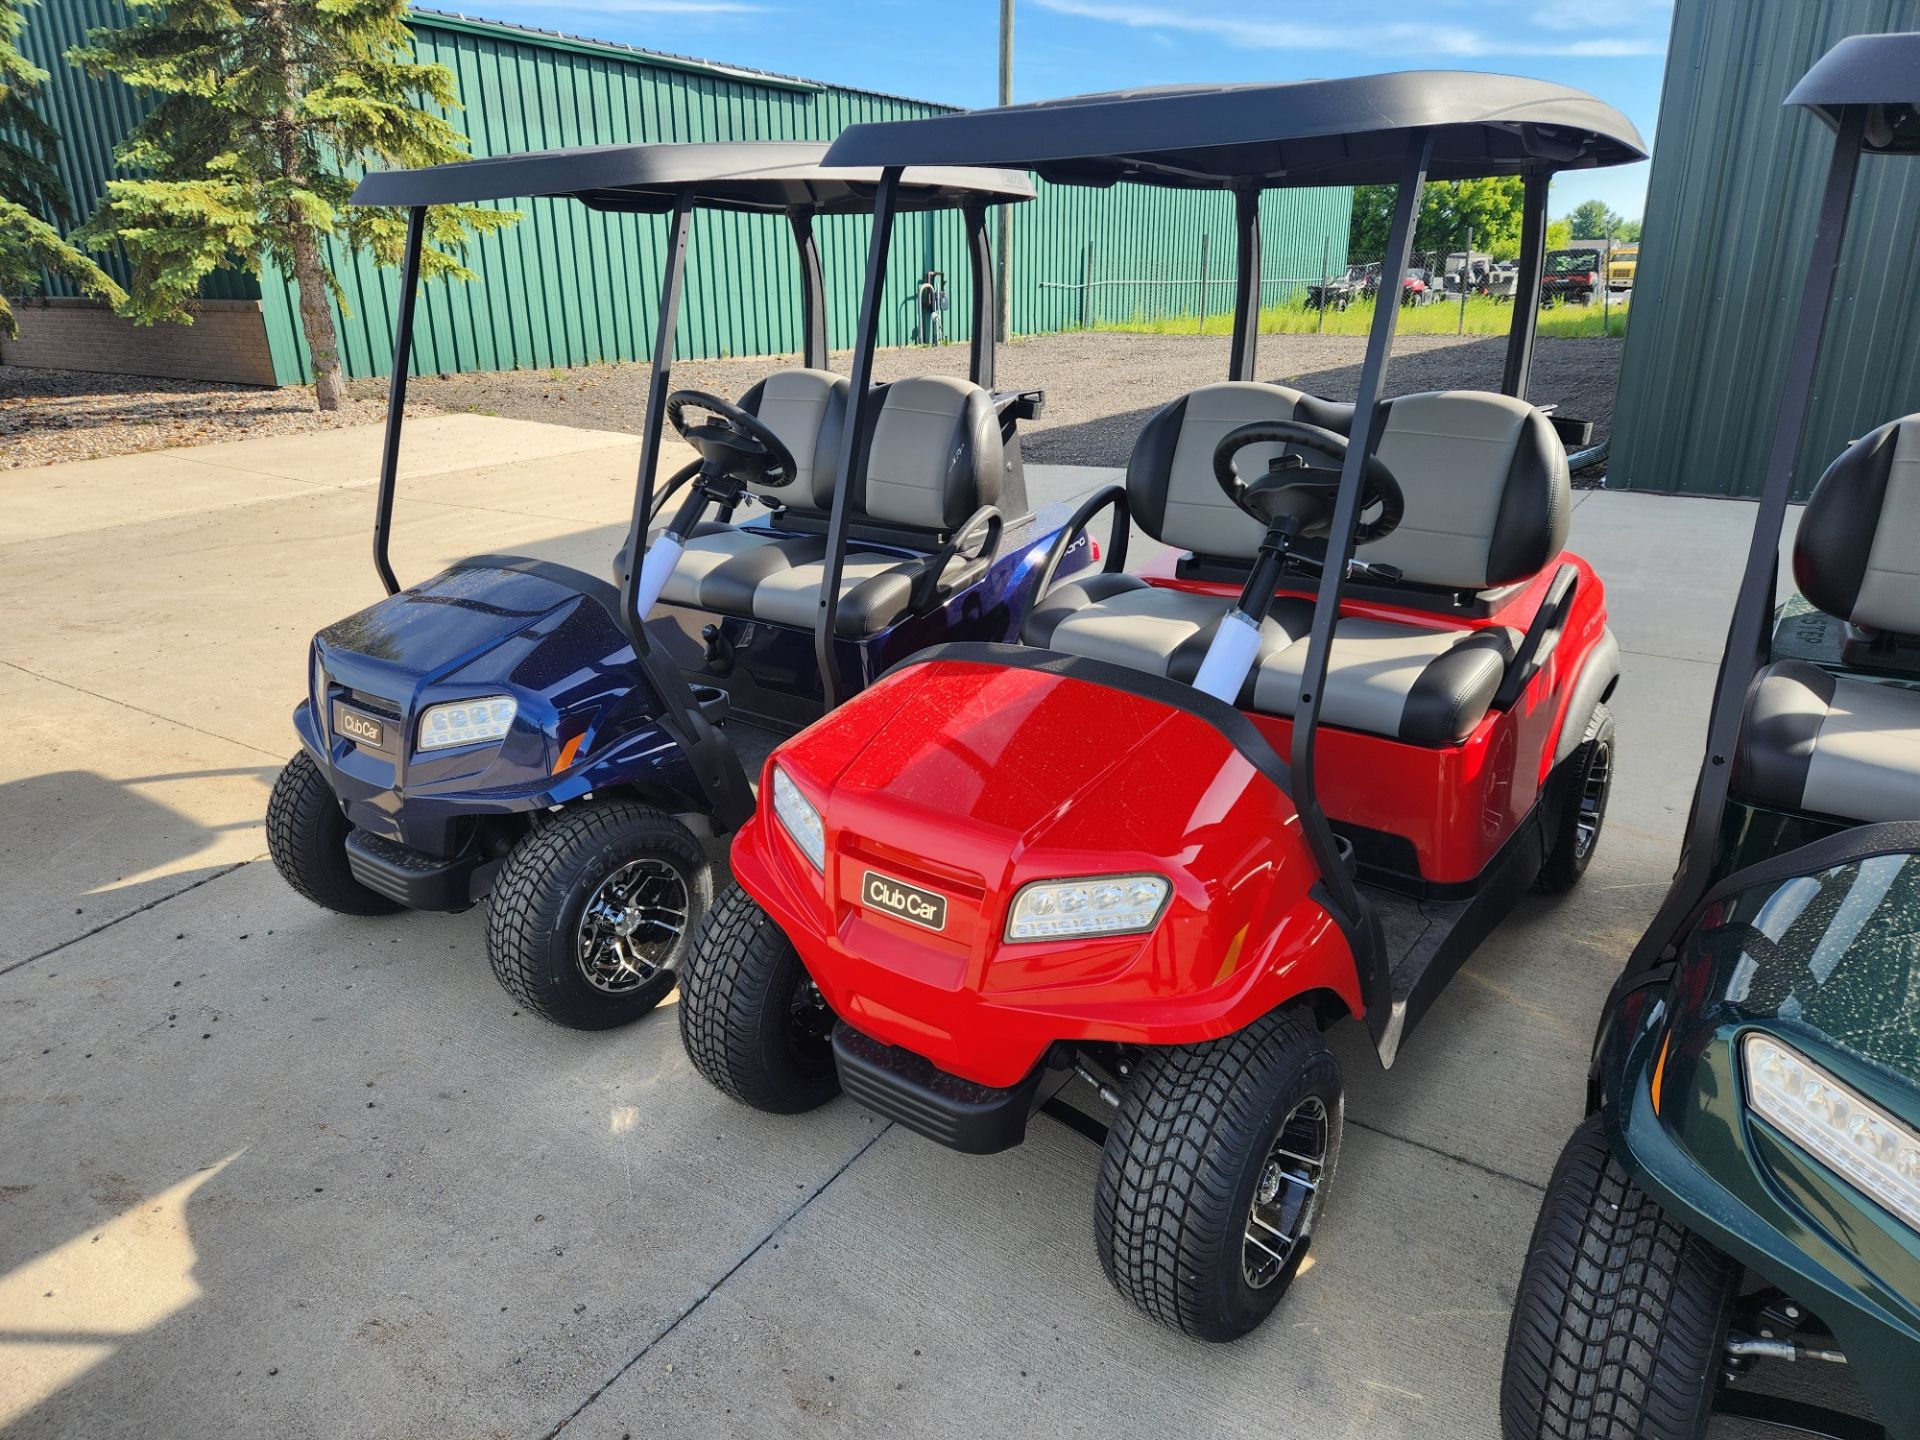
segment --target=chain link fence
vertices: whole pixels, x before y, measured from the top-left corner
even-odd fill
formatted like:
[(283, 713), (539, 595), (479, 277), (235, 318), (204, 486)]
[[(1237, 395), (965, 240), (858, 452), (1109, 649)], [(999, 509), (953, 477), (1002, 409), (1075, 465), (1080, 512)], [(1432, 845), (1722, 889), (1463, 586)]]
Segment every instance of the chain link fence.
[[(1202, 236), (1197, 262), (1132, 261), (1122, 273), (1108, 273), (1095, 243), (1086, 246), (1078, 279), (1040, 281), (1040, 289), (1069, 293), (1078, 303), (1078, 328), (1169, 333), (1230, 331), (1236, 284), (1232, 264), (1213, 265), (1209, 237)], [(1414, 252), (1398, 286), (1403, 333), (1476, 335), (1503, 334), (1510, 328), (1519, 279), (1516, 262), (1468, 246)], [(1382, 289), (1382, 259), (1348, 254), (1327, 236), (1318, 274), (1264, 274), (1260, 281), (1261, 330), (1268, 333), (1365, 333)], [(1610, 241), (1584, 241), (1546, 254), (1539, 300), (1542, 310), (1561, 312), (1542, 321), (1541, 333), (1570, 336), (1624, 335), (1631, 289), (1609, 284)]]

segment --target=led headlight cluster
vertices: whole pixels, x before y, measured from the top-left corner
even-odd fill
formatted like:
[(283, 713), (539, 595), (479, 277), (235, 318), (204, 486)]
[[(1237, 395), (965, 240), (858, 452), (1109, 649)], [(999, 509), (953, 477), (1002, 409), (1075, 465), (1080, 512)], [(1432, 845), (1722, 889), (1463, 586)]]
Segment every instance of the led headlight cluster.
[(442, 703), (429, 707), (420, 716), (418, 748), (423, 752), (469, 745), (502, 738), (508, 733), (517, 712), (517, 702), (509, 696), (487, 696), (472, 700)]
[(1170, 893), (1170, 880), (1160, 875), (1136, 874), (1029, 883), (1017, 893), (1005, 928), (1008, 942), (1033, 941), (1079, 936), (1120, 935), (1147, 931), (1157, 923)]
[(772, 771), (773, 806), (775, 814), (784, 829), (817, 870), (824, 870), (825, 842), (823, 821), (817, 809), (807, 801), (783, 770), (776, 765)]
[(1761, 1033), (1751, 1031), (1741, 1042), (1748, 1098), (1753, 1109), (1866, 1195), (1916, 1229), (1920, 1229), (1920, 1136), (1791, 1048)]

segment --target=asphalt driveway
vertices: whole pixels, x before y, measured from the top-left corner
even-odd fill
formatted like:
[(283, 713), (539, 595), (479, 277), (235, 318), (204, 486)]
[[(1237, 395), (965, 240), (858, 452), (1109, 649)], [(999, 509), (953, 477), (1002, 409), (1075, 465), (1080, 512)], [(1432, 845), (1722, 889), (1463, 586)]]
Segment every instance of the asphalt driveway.
[[(1203, 1348), (1157, 1329), (1110, 1293), (1090, 1244), (1094, 1148), (1044, 1121), (1024, 1148), (990, 1159), (961, 1158), (845, 1103), (784, 1122), (739, 1108), (705, 1087), (684, 1062), (670, 1008), (624, 1032), (584, 1036), (518, 1013), (486, 969), (480, 913), (359, 921), (323, 914), (292, 895), (265, 860), (259, 821), (274, 773), (295, 746), (289, 721), (311, 631), (377, 597), (367, 541), (377, 432), (349, 430), (5, 473), (0, 506), (0, 1435), (29, 1436), (1181, 1435), (1490, 1437), (1508, 1304), (1543, 1182), (1581, 1106), (1585, 1052), (1602, 996), (1671, 872), (1731, 592), (1753, 511), (1736, 503), (1581, 493), (1572, 538), (1607, 579), (1626, 670), (1616, 701), (1621, 763), (1605, 840), (1585, 883), (1568, 899), (1530, 899), (1468, 965), (1391, 1073), (1381, 1073), (1357, 1027), (1339, 1038), (1352, 1118), (1331, 1208), (1309, 1266), (1270, 1325), (1239, 1345)], [(636, 443), (624, 434), (446, 415), (412, 426), (394, 552), (403, 579), (464, 553), (519, 547), (603, 569), (630, 490)], [(1036, 488), (1063, 495), (1102, 477), (1054, 470)]]

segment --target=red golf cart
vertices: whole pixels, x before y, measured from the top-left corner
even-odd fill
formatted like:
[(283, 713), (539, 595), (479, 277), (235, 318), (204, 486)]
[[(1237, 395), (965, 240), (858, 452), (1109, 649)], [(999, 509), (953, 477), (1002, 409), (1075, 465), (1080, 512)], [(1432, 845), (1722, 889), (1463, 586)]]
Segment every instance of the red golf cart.
[[(1059, 184), (1128, 181), (1230, 190), (1238, 218), (1238, 289), (1229, 379), (1179, 398), (1144, 425), (1122, 486), (1092, 496), (1050, 555), (1019, 644), (931, 648), (774, 752), (732, 856), (737, 886), (719, 901), (682, 969), (681, 1029), (694, 1064), (723, 1091), (767, 1111), (804, 1111), (844, 1088), (872, 1110), (964, 1152), (1006, 1149), (1041, 1107), (1103, 1143), (1095, 1232), (1106, 1273), (1150, 1316), (1206, 1340), (1233, 1339), (1261, 1322), (1301, 1266), (1336, 1163), (1342, 1123), (1341, 1073), (1321, 1033), (1342, 1016), (1365, 1022), (1386, 1064), (1475, 945), (1531, 885), (1560, 890), (1580, 879), (1604, 820), (1614, 746), (1604, 701), (1619, 676), (1599, 578), (1564, 547), (1571, 507), (1565, 447), (1553, 420), (1525, 400), (1551, 173), (1641, 158), (1632, 124), (1583, 92), (1522, 79), (1430, 72), (1289, 84), (1143, 91), (847, 130), (831, 151), (835, 164), (1026, 167)], [(1397, 184), (1386, 273), (1403, 273), (1426, 179), (1524, 176), (1524, 253), (1502, 393), (1453, 391), (1380, 398), (1399, 306), (1378, 306), (1353, 407), (1253, 380), (1259, 299), (1259, 192), (1277, 185)], [(1054, 567), (1102, 508), (1114, 511), (1104, 569), (1054, 582)], [(1167, 560), (1136, 575), (1123, 569), (1130, 523), (1170, 547)], [(1078, 1080), (1112, 1115), (1104, 1126), (1060, 1093)], [(873, 254), (883, 264), (890, 215), (883, 182)], [(870, 271), (863, 322), (872, 333), (879, 293)], [(863, 437), (842, 458), (861, 474)]]

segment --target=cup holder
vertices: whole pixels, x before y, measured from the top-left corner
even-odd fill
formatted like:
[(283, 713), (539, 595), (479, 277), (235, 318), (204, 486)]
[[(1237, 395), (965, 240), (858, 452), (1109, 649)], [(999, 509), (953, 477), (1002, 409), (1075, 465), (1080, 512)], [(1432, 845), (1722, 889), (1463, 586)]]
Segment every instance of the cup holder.
[(690, 686), (697, 707), (704, 718), (711, 724), (718, 724), (725, 720), (730, 707), (730, 697), (727, 691), (719, 687), (697, 683)]
[(1346, 836), (1335, 833), (1334, 838), (1341, 865), (1350, 878), (1357, 876), (1357, 859), (1353, 843)]

